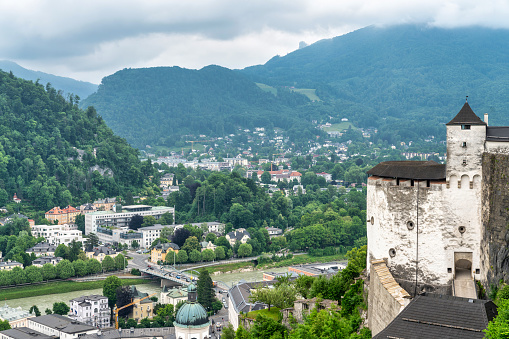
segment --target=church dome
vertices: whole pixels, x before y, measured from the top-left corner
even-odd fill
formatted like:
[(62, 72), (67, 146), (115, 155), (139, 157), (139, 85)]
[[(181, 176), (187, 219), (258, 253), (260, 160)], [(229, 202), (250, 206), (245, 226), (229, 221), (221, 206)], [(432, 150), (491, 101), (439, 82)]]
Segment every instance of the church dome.
[(181, 327), (194, 326), (199, 326), (207, 324), (209, 322), (206, 310), (202, 305), (196, 302), (188, 302), (180, 307), (176, 315), (175, 322), (177, 327), (179, 324)]

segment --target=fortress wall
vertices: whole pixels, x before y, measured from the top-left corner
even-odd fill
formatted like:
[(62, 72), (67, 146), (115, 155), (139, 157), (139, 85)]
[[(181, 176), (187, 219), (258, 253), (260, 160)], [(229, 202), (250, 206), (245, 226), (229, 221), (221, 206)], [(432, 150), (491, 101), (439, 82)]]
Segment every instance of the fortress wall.
[(483, 153), (482, 212), (483, 231), (481, 243), (481, 272), (482, 276), (481, 281), (489, 293), (491, 284), (497, 285), (501, 279), (507, 283), (509, 282), (509, 154), (501, 154)]
[(369, 284), (368, 307), (368, 327), (371, 329), (373, 337), (385, 328), (403, 309), (411, 300), (410, 295), (402, 288), (398, 284), (394, 279), (388, 269), (384, 260), (373, 260), (370, 269), (371, 272)]

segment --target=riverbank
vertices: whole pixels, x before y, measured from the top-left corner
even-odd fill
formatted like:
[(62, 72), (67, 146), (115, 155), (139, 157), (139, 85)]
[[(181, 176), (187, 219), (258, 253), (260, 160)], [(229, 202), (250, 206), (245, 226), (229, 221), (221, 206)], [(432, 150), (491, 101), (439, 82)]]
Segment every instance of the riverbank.
[[(2, 300), (8, 300), (22, 298), (33, 297), (51, 294), (57, 294), (84, 290), (88, 290), (102, 288), (105, 280), (100, 280), (98, 281), (90, 281), (84, 282), (66, 281), (52, 282), (28, 286), (14, 287), (0, 290)], [(151, 280), (141, 279), (122, 279), (123, 284), (127, 285), (146, 284), (151, 282)]]

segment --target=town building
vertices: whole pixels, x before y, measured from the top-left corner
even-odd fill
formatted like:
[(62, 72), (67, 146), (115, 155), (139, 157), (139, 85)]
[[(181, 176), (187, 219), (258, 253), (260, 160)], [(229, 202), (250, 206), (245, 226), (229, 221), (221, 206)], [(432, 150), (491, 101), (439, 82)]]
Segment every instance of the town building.
[(58, 206), (53, 208), (45, 213), (45, 218), (52, 223), (56, 222), (60, 225), (65, 224), (74, 223), (76, 216), (80, 214), (80, 210), (79, 210), (69, 205), (62, 209)]
[(154, 306), (154, 302), (149, 298), (144, 299), (140, 302), (136, 302), (141, 299), (148, 296), (148, 293), (144, 293), (137, 290), (136, 286), (132, 285), (131, 288), (133, 299), (134, 304), (131, 309), (129, 316), (129, 318), (132, 318), (138, 322), (142, 319), (147, 318), (152, 318), (154, 314), (153, 311)]
[(101, 295), (91, 295), (89, 296), (83, 296), (70, 300), (70, 318), (89, 325), (100, 328), (105, 328), (110, 327), (110, 318), (111, 310), (108, 304), (108, 298)]
[(49, 243), (50, 242), (41, 242), (30, 248), (26, 250), (26, 253), (32, 254), (33, 253), (37, 256), (54, 256), (57, 246)]
[(270, 238), (283, 235), (283, 230), (278, 228), (272, 227), (266, 227), (267, 230)]
[(29, 226), (33, 226), (35, 224), (34, 220), (23, 214), (19, 213), (15, 214), (12, 214), (6, 217), (2, 218), (0, 218), (0, 225), (3, 226), (11, 221), (15, 218), (20, 218), (25, 219), (29, 222)]
[(86, 204), (81, 205), (79, 209), (80, 209), (81, 214), (85, 214), (95, 212), (98, 210), (96, 206), (94, 204), (90, 203), (86, 203)]
[(129, 247), (133, 247), (133, 243), (135, 240), (138, 244), (138, 247), (143, 247), (142, 244), (143, 234), (140, 232), (132, 230), (125, 226), (121, 227), (105, 226), (98, 226), (96, 235), (101, 243), (110, 245), (117, 244), (127, 245)]
[(216, 250), (214, 249), (218, 246), (214, 245), (211, 241), (204, 241), (200, 243), (201, 245), (201, 251), (203, 251), (207, 249)]
[(188, 299), (188, 295), (187, 288), (183, 287), (176, 288), (170, 289), (164, 285), (163, 285), (160, 296), (160, 303), (165, 304), (171, 304), (175, 306), (181, 301), (183, 302), (187, 300)]
[(89, 251), (85, 252), (86, 255), (88, 259), (95, 259), (99, 261), (100, 262), (102, 262), (106, 256), (109, 256), (113, 258), (120, 252), (118, 252), (110, 247), (104, 246), (97, 246), (92, 249), (92, 251)]
[[(299, 184), (301, 181), (302, 174), (300, 172), (289, 170), (281, 169), (283, 170), (273, 171), (268, 171), (268, 172), (271, 176), (271, 181), (273, 181), (277, 182), (282, 181), (289, 182), (294, 180), (295, 179)], [(261, 176), (264, 172), (265, 171), (260, 170), (256, 172), (258, 178), (260, 181)]]
[(99, 199), (93, 202), (94, 207), (99, 211), (111, 211), (117, 202), (116, 197), (112, 198)]
[(305, 264), (292, 266), (288, 268), (289, 273), (293, 272), (300, 275), (314, 276), (325, 275), (329, 276), (334, 275), (338, 272), (346, 268), (346, 263), (338, 262), (328, 262), (330, 263), (325, 263)]
[(59, 224), (57, 225), (35, 225), (31, 227), (31, 231), (33, 236), (38, 237), (44, 237), (47, 243), (58, 246), (60, 244), (64, 244), (68, 246), (72, 241), (80, 242), (84, 243), (85, 239), (83, 239), (82, 235), (82, 231), (78, 230), (76, 224)]
[(246, 314), (251, 311), (254, 311), (267, 308), (267, 305), (259, 302), (251, 302), (249, 299), (252, 290), (257, 288), (261, 284), (267, 286), (273, 282), (257, 282), (249, 283), (242, 281), (235, 285), (228, 290), (228, 320), (236, 331), (239, 326), (239, 314)]
[(38, 267), (42, 267), (43, 265), (48, 263), (53, 265), (57, 265), (63, 259), (62, 257), (48, 256), (42, 256), (32, 261), (32, 265)]
[(0, 331), (0, 339), (56, 339), (56, 336), (50, 336), (34, 330), (27, 327), (15, 327), (17, 328), (12, 328), (8, 330)]
[(245, 243), (250, 239), (250, 235), (248, 231), (244, 228), (240, 228), (238, 229), (228, 233), (226, 236), (226, 238), (229, 242), (231, 246), (234, 246), (237, 241), (238, 241), (243, 244), (244, 243)]
[(171, 228), (173, 228), (173, 225), (166, 225), (156, 224), (156, 225), (139, 228), (137, 231), (141, 233), (142, 237), (140, 245), (140, 247), (145, 248), (149, 248), (156, 239), (160, 238), (161, 231), (166, 227)]
[(205, 339), (210, 338), (210, 327), (211, 323), (208, 318), (207, 312), (203, 306), (197, 302), (197, 295), (196, 286), (191, 283), (188, 287), (188, 301), (180, 307), (175, 316), (175, 320), (174, 322), (176, 338), (183, 339)]
[(0, 307), (0, 321), (8, 321), (11, 328), (23, 327), (27, 327), (27, 319), (34, 317), (35, 315), (30, 314), (28, 311), (24, 311), (21, 307), (13, 308), (9, 307), (5, 301), (5, 305)]
[(150, 255), (150, 261), (153, 263), (157, 263), (161, 261), (165, 261), (166, 255), (172, 251), (175, 255), (179, 252), (180, 248), (177, 244), (173, 243), (158, 243), (158, 244), (154, 246), (151, 250)]
[(324, 172), (319, 172), (321, 173), (316, 173), (316, 176), (323, 177), (326, 181), (327, 182), (331, 182), (332, 180), (332, 174), (331, 174)]
[(144, 217), (149, 215), (154, 216), (157, 221), (164, 213), (170, 213), (174, 215), (174, 208), (172, 207), (161, 206), (135, 205), (124, 206), (116, 205), (115, 211), (110, 210), (106, 211), (101, 211), (85, 214), (85, 234), (93, 233), (97, 233), (98, 227), (103, 226), (117, 228), (128, 227), (132, 217), (136, 215)]
[(10, 271), (11, 270), (16, 267), (20, 267), (22, 270), (24, 265), (16, 261), (7, 260), (9, 261), (0, 261), (0, 270)]
[(164, 175), (160, 179), (160, 187), (162, 188), (166, 188), (173, 185), (174, 175), (175, 174), (169, 173), (168, 173)]
[(71, 339), (80, 337), (89, 334), (98, 333), (100, 329), (58, 314), (49, 314), (37, 317), (29, 318), (27, 321), (27, 327), (40, 333), (62, 339)]

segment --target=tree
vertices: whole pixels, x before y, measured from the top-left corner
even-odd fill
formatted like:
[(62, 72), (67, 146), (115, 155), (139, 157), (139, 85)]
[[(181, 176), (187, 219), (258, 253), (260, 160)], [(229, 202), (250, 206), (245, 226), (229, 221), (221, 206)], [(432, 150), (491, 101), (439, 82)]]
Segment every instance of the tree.
[(146, 215), (148, 216), (143, 217), (143, 222), (142, 227), (153, 226), (157, 221), (154, 216), (150, 215)]
[(189, 260), (192, 262), (197, 262), (202, 260), (201, 252), (197, 250), (192, 250), (189, 255)]
[(226, 254), (225, 253), (225, 248), (222, 246), (217, 246), (214, 250), (216, 258), (219, 260), (221, 260), (225, 259)]
[(112, 311), (116, 302), (116, 289), (122, 285), (121, 279), (115, 276), (109, 276), (109, 277), (105, 279), (103, 286), (103, 295), (108, 298), (108, 304)]
[(244, 243), (246, 244), (241, 244), (238, 249), (238, 252), (237, 252), (240, 257), (247, 257), (251, 255), (252, 251), (252, 247), (250, 244)]
[(160, 237), (161, 238), (162, 238), (170, 240), (173, 235), (174, 229), (175, 228), (165, 227), (161, 230)]
[(131, 246), (134, 250), (135, 249), (139, 248), (139, 244), (137, 240), (133, 240), (131, 244)]
[(165, 262), (170, 264), (176, 262), (176, 258), (177, 256), (176, 252), (170, 249), (167, 253), (165, 257)]
[(143, 222), (143, 216), (139, 215), (133, 215), (129, 223), (129, 228), (133, 230), (136, 230), (142, 226)]
[(47, 263), (43, 265), (42, 270), (42, 275), (44, 280), (55, 279), (56, 277), (56, 269), (54, 265), (49, 263)]
[(74, 270), (76, 276), (80, 277), (85, 276), (88, 272), (86, 263), (83, 260), (79, 259), (73, 262), (72, 262)]
[(74, 239), (70, 244), (68, 248), (69, 249), (68, 254), (68, 258), (66, 258), (72, 262), (78, 259), (78, 256), (82, 250), (82, 243), (80, 242), (76, 242)]
[(162, 225), (172, 225), (174, 221), (173, 214), (169, 212), (166, 212), (160, 217), (159, 222)]
[(126, 260), (124, 256), (120, 253), (115, 256), (115, 266), (117, 270), (122, 270), (124, 269), (126, 264)]
[(222, 236), (218, 238), (217, 239), (214, 243), (216, 246), (223, 246), (225, 249), (226, 250), (231, 248), (231, 246), (229, 242), (226, 238), (225, 236)]
[(270, 184), (271, 180), (271, 174), (269, 172), (265, 171), (265, 172), (261, 174), (260, 179), (263, 184)]
[(182, 247), (184, 244), (186, 240), (191, 234), (191, 233), (188, 229), (184, 228), (180, 228), (176, 230), (175, 230), (174, 234), (172, 238), (172, 242), (176, 244), (180, 247)]
[(285, 338), (288, 330), (281, 322), (274, 319), (270, 317), (258, 314), (256, 320), (253, 324), (254, 325), (251, 329), (251, 334), (253, 338), (267, 339), (276, 338)]
[(56, 270), (57, 276), (61, 279), (67, 279), (74, 276), (75, 275), (74, 268), (72, 264), (69, 260), (65, 259), (59, 262), (56, 266)]
[(177, 257), (176, 258), (178, 263), (184, 263), (188, 261), (188, 258), (187, 251), (183, 250), (181, 250), (177, 253)]
[(68, 257), (69, 251), (68, 247), (64, 244), (59, 244), (56, 249), (55, 251), (55, 255), (56, 257), (60, 257), (64, 259), (67, 259)]
[(195, 236), (191, 236), (187, 238), (183, 246), (182, 245), (182, 249), (187, 251), (188, 253), (193, 251), (194, 250), (200, 251), (201, 249), (201, 245), (197, 238)]
[(75, 223), (77, 226), (78, 230), (82, 231), (83, 234), (85, 234), (85, 215), (83, 214), (78, 214), (75, 218)]
[(27, 281), (27, 282), (32, 283), (41, 282), (43, 279), (42, 272), (41, 274), (42, 269), (38, 267), (34, 266), (30, 266), (26, 268), (25, 269), (25, 273)]
[(68, 305), (64, 302), (55, 302), (52, 309), (54, 314), (65, 315), (67, 315), (68, 314), (70, 309)]
[(293, 282), (296, 292), (302, 296), (302, 298), (306, 299), (308, 298), (308, 294), (312, 286), (315, 279), (314, 277), (305, 275), (299, 275)]
[(209, 262), (215, 260), (216, 257), (214, 251), (211, 249), (206, 249), (201, 253), (202, 255), (202, 259)]
[(30, 314), (34, 314), (37, 317), (41, 315), (41, 313), (36, 305), (34, 305), (30, 308), (29, 312)]
[(217, 241), (217, 237), (214, 233), (210, 232), (211, 233), (208, 233), (205, 239), (205, 241), (215, 243), (216, 239)]
[(102, 266), (100, 262), (96, 259), (91, 259), (86, 262), (87, 272), (89, 274), (96, 274), (102, 272)]
[[(126, 285), (127, 286), (119, 286), (116, 290), (115, 297), (116, 295), (116, 304), (118, 308), (128, 304), (132, 301), (133, 297), (133, 292), (130, 286)], [(124, 309), (119, 311), (119, 317), (124, 317), (128, 315), (132, 309), (132, 306), (128, 307)]]
[(46, 308), (45, 312), (48, 316), (48, 314), (52, 314), (52, 310), (48, 308)]
[(11, 327), (8, 320), (0, 320), (0, 331), (8, 330), (12, 328)]
[(94, 233), (90, 233), (88, 236), (87, 240), (85, 242), (85, 250), (88, 252), (92, 251), (95, 246), (96, 248), (99, 244), (99, 240), (98, 236)]
[(202, 269), (199, 275), (197, 285), (197, 294), (198, 296), (197, 301), (208, 310), (212, 310), (212, 304), (215, 299), (215, 293), (213, 287), (213, 283), (209, 273), (206, 269)]
[(112, 271), (116, 269), (116, 265), (114, 260), (111, 256), (107, 255), (106, 255), (103, 260), (102, 262), (102, 266), (105, 272), (106, 271)]

